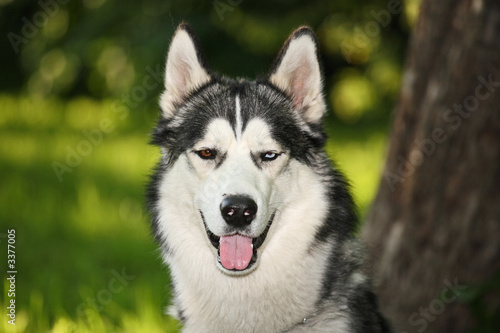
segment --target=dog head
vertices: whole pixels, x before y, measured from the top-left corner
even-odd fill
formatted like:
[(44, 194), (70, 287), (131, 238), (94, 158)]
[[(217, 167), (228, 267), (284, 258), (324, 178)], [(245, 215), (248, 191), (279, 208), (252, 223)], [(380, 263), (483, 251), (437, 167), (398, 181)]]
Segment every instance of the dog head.
[[(288, 206), (298, 205), (299, 194), (307, 195), (307, 190), (295, 181), (301, 169), (293, 165), (314, 166), (315, 152), (322, 150), (325, 139), (321, 124), (325, 109), (316, 40), (310, 28), (303, 27), (293, 32), (285, 43), (267, 77), (258, 81), (232, 80), (215, 75), (208, 69), (196, 38), (188, 25), (182, 23), (176, 31), (170, 45), (166, 63), (165, 90), (160, 99), (162, 113), (158, 125), (153, 134), (153, 143), (162, 147), (162, 157), (150, 191), (153, 212), (155, 216), (154, 227), (161, 241), (171, 246), (168, 236), (168, 219), (184, 216), (187, 222), (179, 223), (177, 227), (203, 234), (205, 242), (198, 245), (210, 247), (217, 266), (225, 273), (231, 275), (248, 274), (258, 267), (260, 250), (271, 240), (273, 223)], [(312, 206), (310, 215), (316, 214)], [(315, 200), (311, 193), (310, 200)]]

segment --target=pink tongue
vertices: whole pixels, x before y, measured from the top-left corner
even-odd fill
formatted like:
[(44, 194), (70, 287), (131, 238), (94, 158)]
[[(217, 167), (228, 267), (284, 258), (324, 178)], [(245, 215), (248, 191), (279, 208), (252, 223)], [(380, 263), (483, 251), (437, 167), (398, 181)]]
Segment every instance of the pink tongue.
[(252, 238), (244, 236), (237, 234), (229, 236), (220, 236), (220, 246), (219, 250), (220, 254), (220, 260), (223, 267), (229, 270), (231, 269), (242, 270), (248, 267), (253, 254)]

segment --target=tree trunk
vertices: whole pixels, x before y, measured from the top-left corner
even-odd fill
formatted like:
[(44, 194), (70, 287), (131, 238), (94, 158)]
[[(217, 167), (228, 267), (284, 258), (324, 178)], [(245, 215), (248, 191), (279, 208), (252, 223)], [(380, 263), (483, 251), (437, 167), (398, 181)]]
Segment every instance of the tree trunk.
[[(491, 313), (499, 313), (500, 295), (498, 289), (488, 288), (488, 280), (497, 282), (500, 265), (500, 0), (423, 0), (418, 22), (411, 41), (399, 101), (396, 107), (386, 164), (377, 196), (363, 229), (362, 236), (370, 251), (379, 301), (383, 312), (393, 324), (396, 332), (464, 332), (491, 319)], [(486, 287), (486, 292), (480, 293), (473, 308), (464, 298), (478, 292), (478, 286)], [(483, 318), (473, 315), (478, 311)]]

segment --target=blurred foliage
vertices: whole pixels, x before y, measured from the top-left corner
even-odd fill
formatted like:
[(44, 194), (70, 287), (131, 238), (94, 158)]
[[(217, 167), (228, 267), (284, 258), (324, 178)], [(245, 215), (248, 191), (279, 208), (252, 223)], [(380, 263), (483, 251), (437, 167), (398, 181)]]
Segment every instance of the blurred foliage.
[[(390, 3), (372, 0), (306, 1), (262, 1), (220, 0), (204, 2), (187, 1), (47, 0), (0, 0), (1, 47), (0, 108), (0, 249), (6, 251), (5, 231), (13, 226), (17, 231), (17, 326), (13, 327), (2, 320), (0, 331), (19, 332), (177, 332), (177, 323), (161, 314), (169, 299), (167, 270), (161, 263), (156, 246), (150, 236), (147, 218), (144, 212), (143, 188), (148, 174), (158, 157), (158, 150), (147, 145), (149, 132), (157, 115), (157, 99), (162, 87), (165, 54), (172, 34), (179, 22), (188, 21), (197, 33), (209, 64), (216, 71), (232, 76), (254, 77), (266, 73), (283, 42), (291, 31), (301, 25), (308, 24), (317, 32), (323, 63), (326, 97), (334, 112), (327, 116), (328, 151), (352, 181), (353, 191), (362, 214), (366, 211), (376, 190), (383, 159), (389, 117), (397, 94), (408, 35), (417, 14), (419, 0), (407, 0), (401, 14), (384, 16)], [(121, 291), (103, 299), (115, 274), (123, 269), (133, 278)], [(5, 308), (7, 286), (3, 283), (0, 307)], [(53, 163), (69, 164), (69, 170), (56, 170)]]
[[(148, 138), (146, 134), (152, 121), (129, 115), (123, 118), (114, 110), (112, 100), (99, 101), (82, 97), (66, 102), (56, 99), (41, 100), (31, 97), (0, 95), (0, 210), (0, 251), (6, 254), (6, 229), (16, 228), (16, 256), (18, 273), (16, 284), (17, 324), (14, 328), (3, 319), (0, 323), (1, 332), (177, 332), (177, 322), (163, 314), (163, 308), (169, 303), (168, 275), (149, 232), (148, 220), (144, 210), (143, 188), (149, 171), (159, 157), (157, 149), (147, 145)], [(365, 211), (375, 192), (382, 165), (385, 142), (385, 127), (375, 124), (359, 126), (355, 132), (344, 125), (329, 125), (328, 130), (332, 135), (326, 149), (352, 180), (353, 189), (361, 211)], [(115, 272), (122, 272), (134, 277), (118, 292), (105, 296)], [(59, 177), (52, 166), (57, 162), (69, 165), (68, 155), (74, 165)], [(109, 119), (115, 130), (97, 135), (102, 119)], [(4, 308), (9, 300), (4, 283), (0, 308)], [(90, 149), (84, 148), (83, 142), (90, 142)], [(94, 133), (92, 137), (85, 137), (84, 133)], [(74, 159), (77, 154), (82, 160)]]
[[(214, 70), (232, 76), (252, 77), (266, 73), (283, 42), (291, 31), (301, 25), (308, 24), (317, 32), (323, 59), (327, 98), (331, 101), (337, 118), (345, 122), (354, 123), (364, 118), (387, 117), (397, 94), (403, 58), (409, 30), (416, 17), (419, 0), (406, 0), (403, 5), (393, 0), (384, 2), (372, 0), (306, 1), (291, 0), (271, 1), (216, 0), (212, 1), (168, 1), (146, 0), (139, 1), (95, 0), (72, 1), (66, 0), (0, 0), (0, 26), (4, 36), (0, 50), (2, 65), (1, 90), (26, 93), (41, 97), (56, 95), (67, 98), (84, 94), (100, 99), (112, 96), (123, 99), (129, 98), (154, 104), (162, 84), (156, 84), (144, 93), (144, 79), (153, 69), (161, 78), (169, 40), (177, 25), (183, 21), (189, 22), (198, 34), (207, 58)], [(391, 3), (400, 4), (393, 9)]]
[[(65, 102), (58, 99), (41, 100), (0, 95), (0, 187), (0, 247), (2, 253), (6, 253), (6, 229), (16, 228), (16, 265), (18, 270), (16, 285), (17, 324), (14, 328), (3, 319), (0, 323), (0, 332), (85, 332), (111, 332), (117, 329), (128, 332), (163, 332), (169, 327), (174, 331), (176, 324), (162, 313), (162, 307), (168, 304), (168, 275), (160, 260), (157, 248), (150, 236), (147, 218), (143, 209), (143, 189), (148, 170), (158, 157), (156, 149), (147, 145), (145, 120), (139, 130), (133, 118), (120, 119), (107, 99), (101, 102), (87, 98), (80, 98)], [(83, 142), (90, 142), (81, 132), (98, 129), (101, 119), (109, 119), (116, 129), (95, 140), (88, 152), (77, 147)], [(77, 163), (59, 180), (52, 166), (54, 162), (67, 163), (68, 151), (74, 149), (77, 153), (85, 151), (81, 161)], [(131, 280), (110, 285), (115, 273), (123, 271)], [(8, 302), (7, 285), (3, 285), (1, 308)], [(6, 270), (2, 259), (2, 271)]]

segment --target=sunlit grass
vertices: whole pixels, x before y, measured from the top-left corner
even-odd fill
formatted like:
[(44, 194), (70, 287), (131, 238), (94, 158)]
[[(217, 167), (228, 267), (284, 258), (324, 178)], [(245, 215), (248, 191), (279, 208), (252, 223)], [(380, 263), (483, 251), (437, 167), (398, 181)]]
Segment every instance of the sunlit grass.
[[(18, 271), (16, 285), (16, 326), (9, 325), (4, 317), (0, 324), (0, 332), (178, 332), (178, 323), (162, 314), (170, 299), (168, 270), (162, 265), (156, 246), (150, 236), (147, 217), (144, 211), (143, 189), (148, 175), (158, 156), (157, 150), (147, 145), (152, 116), (143, 116), (147, 113), (155, 114), (156, 110), (131, 110), (127, 117), (117, 111), (114, 101), (97, 101), (84, 98), (79, 98), (66, 102), (59, 100), (38, 100), (25, 97), (2, 95), (0, 99), (0, 251), (6, 253), (5, 233), (8, 228), (16, 228), (16, 265)], [(334, 124), (327, 127), (332, 136), (326, 148), (352, 182), (354, 194), (362, 212), (366, 211), (377, 186), (385, 141), (383, 132), (375, 126), (363, 129)], [(99, 129), (101, 119), (109, 119), (114, 128), (98, 139), (98, 135), (79, 160), (71, 159), (73, 166), (68, 165), (68, 153), (86, 146), (81, 142), (90, 140), (81, 132)], [(112, 282), (123, 269), (130, 278), (125, 284), (117, 285)], [(53, 166), (54, 161), (67, 166), (70, 170), (57, 176)], [(6, 285), (2, 284), (3, 289), (0, 307), (4, 308), (9, 300)]]

